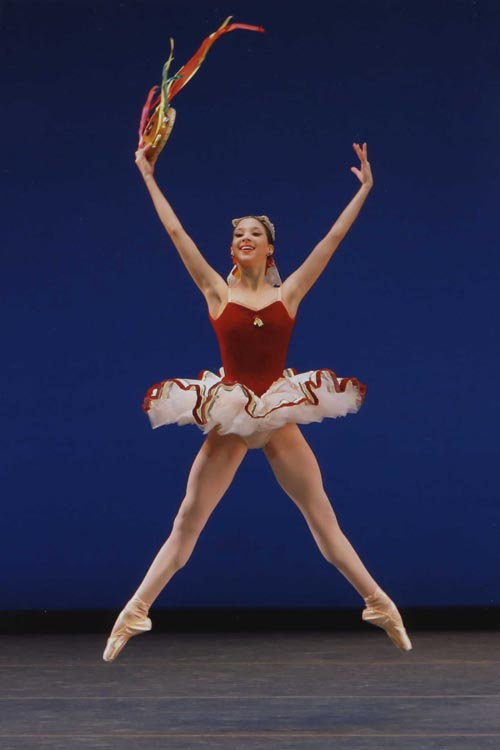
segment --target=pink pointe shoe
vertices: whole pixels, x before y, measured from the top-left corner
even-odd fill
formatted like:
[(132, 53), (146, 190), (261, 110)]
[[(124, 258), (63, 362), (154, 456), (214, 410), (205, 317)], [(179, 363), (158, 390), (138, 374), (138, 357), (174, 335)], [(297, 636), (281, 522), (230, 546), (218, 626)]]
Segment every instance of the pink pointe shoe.
[(110, 636), (107, 641), (106, 647), (102, 658), (107, 662), (114, 661), (131, 637), (144, 632), (150, 631), (152, 627), (151, 621), (148, 616), (148, 605), (137, 597), (133, 597), (127, 604), (118, 616)]
[(407, 634), (400, 614), (396, 606), (384, 591), (377, 587), (374, 593), (365, 599), (366, 607), (362, 613), (362, 619), (385, 630), (388, 636), (399, 649), (403, 651), (409, 651), (413, 648), (411, 642)]

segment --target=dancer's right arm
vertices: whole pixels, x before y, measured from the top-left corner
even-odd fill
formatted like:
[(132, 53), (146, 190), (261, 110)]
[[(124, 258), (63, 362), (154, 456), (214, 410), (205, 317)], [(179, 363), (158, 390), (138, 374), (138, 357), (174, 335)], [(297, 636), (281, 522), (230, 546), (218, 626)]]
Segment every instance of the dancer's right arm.
[(135, 157), (136, 164), (143, 178), (159, 217), (177, 250), (187, 270), (206, 298), (210, 298), (223, 301), (227, 285), (220, 275), (209, 265), (194, 242), (184, 229), (176, 214), (158, 186), (154, 177), (154, 163), (147, 158), (149, 148), (137, 150)]

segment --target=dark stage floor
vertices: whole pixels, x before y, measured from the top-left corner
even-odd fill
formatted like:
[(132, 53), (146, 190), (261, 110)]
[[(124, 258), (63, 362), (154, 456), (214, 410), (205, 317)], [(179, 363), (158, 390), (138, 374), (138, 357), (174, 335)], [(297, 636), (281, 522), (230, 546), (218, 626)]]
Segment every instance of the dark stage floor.
[(303, 633), (146, 634), (131, 640), (116, 662), (108, 664), (100, 660), (105, 638), (97, 635), (6, 635), (1, 637), (0, 747), (4, 750), (24, 749), (71, 750), (75, 748), (130, 750), (474, 750), (500, 749), (500, 632), (413, 632), (414, 651), (402, 655), (381, 631), (367, 628), (367, 632)]

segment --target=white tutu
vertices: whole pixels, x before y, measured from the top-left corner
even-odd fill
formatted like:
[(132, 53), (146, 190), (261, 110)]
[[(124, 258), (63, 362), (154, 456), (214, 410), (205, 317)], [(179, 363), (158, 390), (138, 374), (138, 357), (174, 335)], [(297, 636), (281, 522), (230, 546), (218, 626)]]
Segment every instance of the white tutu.
[(304, 424), (321, 421), (325, 418), (334, 418), (357, 412), (362, 404), (367, 388), (355, 378), (338, 378), (332, 370), (325, 369), (299, 373), (287, 369), (260, 397), (243, 384), (223, 382), (224, 372), (222, 368), (218, 374), (208, 371), (202, 372), (199, 379), (168, 379), (154, 386), (148, 391), (143, 407), (147, 413), (153, 428), (174, 423), (178, 425), (195, 424), (206, 434), (217, 426), (219, 434), (236, 433), (246, 440), (249, 447), (262, 447), (272, 431), (290, 422)]

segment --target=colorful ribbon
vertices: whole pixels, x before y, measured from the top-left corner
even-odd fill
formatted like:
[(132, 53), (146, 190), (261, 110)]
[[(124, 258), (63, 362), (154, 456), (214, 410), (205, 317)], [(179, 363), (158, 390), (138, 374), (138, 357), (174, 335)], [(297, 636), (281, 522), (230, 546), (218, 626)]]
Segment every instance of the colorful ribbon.
[[(239, 23), (229, 23), (233, 16), (229, 16), (218, 29), (207, 37), (193, 56), (176, 74), (170, 77), (168, 75), (171, 64), (173, 60), (174, 40), (170, 37), (170, 54), (163, 68), (161, 87), (155, 86), (151, 88), (142, 110), (139, 128), (139, 146), (141, 146), (143, 134), (147, 124), (151, 117), (153, 111), (159, 106), (159, 115), (157, 119), (157, 129), (155, 135), (159, 132), (161, 124), (173, 98), (191, 79), (199, 69), (212, 45), (222, 35), (237, 29), (241, 29), (259, 32), (266, 32), (263, 27)], [(160, 87), (160, 92), (156, 98), (154, 97)]]

